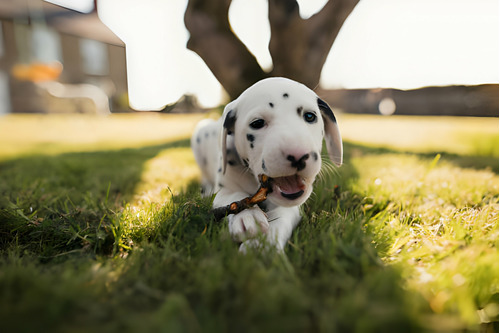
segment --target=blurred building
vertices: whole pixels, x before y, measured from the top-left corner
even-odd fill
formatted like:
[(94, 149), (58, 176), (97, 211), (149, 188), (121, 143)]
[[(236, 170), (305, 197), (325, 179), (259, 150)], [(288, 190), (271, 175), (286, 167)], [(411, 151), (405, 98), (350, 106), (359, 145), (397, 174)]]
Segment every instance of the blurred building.
[(39, 0), (1, 0), (0, 5), (0, 114), (21, 112), (26, 113), (65, 113), (72, 112), (105, 114), (111, 111), (128, 111), (127, 94), (127, 81), (125, 51), (124, 45), (98, 18), (95, 9), (87, 13), (80, 13)]

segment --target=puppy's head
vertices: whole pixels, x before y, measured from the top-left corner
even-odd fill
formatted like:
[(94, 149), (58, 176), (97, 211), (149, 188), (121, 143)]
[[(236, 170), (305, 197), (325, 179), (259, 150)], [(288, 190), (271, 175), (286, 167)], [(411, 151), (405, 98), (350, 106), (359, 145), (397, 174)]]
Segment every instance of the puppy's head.
[(226, 162), (226, 141), (227, 135), (234, 133), (235, 146), (243, 164), (248, 166), (256, 178), (263, 173), (272, 178), (273, 190), (268, 199), (275, 204), (281, 206), (294, 206), (302, 204), (310, 196), (314, 180), (321, 168), (321, 158), (322, 140), (325, 139), (330, 159), (338, 166), (342, 164), (342, 141), (335, 117), (331, 109), (312, 90), (301, 84), (285, 78), (270, 78), (258, 82), (246, 90), (234, 101), (228, 104), (224, 110), (223, 153), (224, 169)]

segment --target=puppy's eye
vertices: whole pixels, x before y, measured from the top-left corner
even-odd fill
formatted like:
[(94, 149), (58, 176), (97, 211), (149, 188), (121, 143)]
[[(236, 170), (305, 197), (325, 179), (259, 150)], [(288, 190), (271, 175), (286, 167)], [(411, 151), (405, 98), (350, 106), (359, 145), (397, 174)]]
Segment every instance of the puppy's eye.
[(305, 112), (303, 116), (304, 120), (309, 123), (315, 123), (317, 120), (317, 115), (311, 112)]
[(250, 123), (250, 127), (253, 129), (260, 129), (264, 127), (265, 126), (265, 122), (264, 119), (256, 119)]

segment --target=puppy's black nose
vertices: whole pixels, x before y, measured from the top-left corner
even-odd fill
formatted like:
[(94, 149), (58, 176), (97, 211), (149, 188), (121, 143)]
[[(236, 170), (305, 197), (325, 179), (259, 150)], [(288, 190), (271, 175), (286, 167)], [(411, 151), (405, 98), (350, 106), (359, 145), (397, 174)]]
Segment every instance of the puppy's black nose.
[(306, 154), (302, 156), (297, 160), (295, 156), (291, 155), (288, 155), (287, 158), (291, 163), (291, 166), (299, 171), (303, 170), (306, 166), (306, 161), (309, 157), (309, 154)]

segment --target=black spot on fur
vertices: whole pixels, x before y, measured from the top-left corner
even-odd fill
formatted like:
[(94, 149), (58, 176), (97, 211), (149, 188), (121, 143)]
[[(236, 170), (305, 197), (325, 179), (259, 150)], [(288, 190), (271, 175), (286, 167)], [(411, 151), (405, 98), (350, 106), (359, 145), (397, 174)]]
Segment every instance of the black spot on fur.
[(255, 138), (255, 136), (251, 134), (247, 134), (247, 140), (250, 142), (254, 142)]
[(269, 105), (272, 109), (274, 106), (275, 105), (271, 102), (270, 101)]
[(236, 161), (232, 160), (229, 160), (228, 163), (230, 166), (235, 166), (237, 164)]
[(254, 147), (253, 143), (250, 143), (250, 148), (253, 149)]
[(201, 138), (198, 136), (196, 140), (196, 141), (199, 145), (201, 142)]
[(242, 161), (244, 166), (247, 167), (249, 167), (249, 161), (247, 159), (243, 159)]
[(262, 160), (262, 168), (265, 172), (266, 169), (265, 162), (266, 161)]
[(283, 99), (284, 97), (285, 99), (289, 97), (288, 93), (284, 93), (283, 95)]
[(317, 161), (319, 156), (318, 153), (314, 152), (313, 151), (312, 156), (315, 161)]
[(301, 106), (297, 108), (297, 113), (299, 116), (300, 118), (303, 110), (303, 107)]
[(219, 168), (218, 171), (218, 173), (221, 173), (222, 172), (222, 168)]
[(222, 188), (225, 186), (221, 183), (220, 183), (217, 185), (221, 188)]

